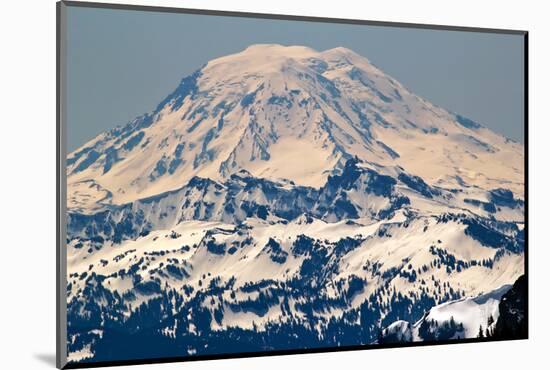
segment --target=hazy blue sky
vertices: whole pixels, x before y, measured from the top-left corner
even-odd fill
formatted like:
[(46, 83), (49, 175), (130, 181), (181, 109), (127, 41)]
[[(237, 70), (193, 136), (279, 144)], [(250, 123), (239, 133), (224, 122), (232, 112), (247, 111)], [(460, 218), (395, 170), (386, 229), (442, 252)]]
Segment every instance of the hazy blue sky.
[(523, 37), (518, 35), (509, 35), (372, 26), (335, 24), (149, 12), (68, 7), (68, 150), (73, 150), (103, 131), (124, 123), (155, 108), (158, 103), (174, 89), (182, 78), (213, 58), (237, 52), (254, 43), (278, 43), (288, 45), (304, 45), (320, 50), (341, 46), (347, 47), (362, 55), (417, 94), (438, 105), (471, 118), (510, 138), (524, 142), (523, 123)]

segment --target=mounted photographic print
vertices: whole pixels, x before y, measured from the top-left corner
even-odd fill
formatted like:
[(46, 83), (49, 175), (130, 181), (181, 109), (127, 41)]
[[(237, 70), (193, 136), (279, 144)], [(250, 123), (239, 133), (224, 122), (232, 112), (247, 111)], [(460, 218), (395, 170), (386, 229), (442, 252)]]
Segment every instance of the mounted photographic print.
[(58, 14), (58, 367), (81, 367), (472, 342), (527, 338), (527, 196), (526, 192), (527, 96), (527, 32), (521, 31), (462, 28), (335, 19), (73, 2), (60, 2)]

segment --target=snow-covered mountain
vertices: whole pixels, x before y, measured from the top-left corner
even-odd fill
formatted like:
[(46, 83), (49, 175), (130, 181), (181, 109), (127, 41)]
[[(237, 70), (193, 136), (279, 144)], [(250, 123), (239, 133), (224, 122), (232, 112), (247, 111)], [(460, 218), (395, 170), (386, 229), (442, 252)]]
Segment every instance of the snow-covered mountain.
[(468, 119), (438, 107), (417, 96), (364, 58), (342, 47), (321, 52), (299, 46), (253, 45), (240, 53), (213, 60), (185, 79), (154, 111), (96, 137), (68, 156), (68, 238), (68, 344), (71, 361), (92, 361), (370, 344), (380, 341), (434, 340), (421, 333), (451, 328), (461, 337), (474, 337), (477, 324), (495, 313), (502, 289), (524, 273), (523, 146), (505, 138)]
[(335, 170), (341, 169), (347, 159), (357, 157), (366, 162), (389, 167), (400, 166), (410, 173), (421, 177), (430, 184), (446, 187), (478, 186), (485, 190), (504, 187), (521, 197), (523, 190), (523, 147), (462, 116), (444, 110), (415, 95), (361, 56), (348, 49), (338, 48), (320, 52), (302, 46), (254, 45), (241, 52), (213, 60), (186, 78), (154, 110), (125, 125), (101, 134), (68, 156), (69, 207), (81, 210), (97, 209), (103, 204), (121, 204), (179, 188), (194, 176), (222, 180), (243, 169), (260, 178), (291, 180), (300, 185), (320, 187)]

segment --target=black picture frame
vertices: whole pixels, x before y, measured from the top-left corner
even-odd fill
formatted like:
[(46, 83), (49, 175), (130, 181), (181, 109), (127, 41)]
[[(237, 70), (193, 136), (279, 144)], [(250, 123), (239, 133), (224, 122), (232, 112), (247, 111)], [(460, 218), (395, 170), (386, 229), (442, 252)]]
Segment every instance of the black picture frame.
[[(66, 63), (65, 59), (66, 45), (66, 7), (76, 7), (163, 13), (188, 14), (278, 20), (377, 26), (437, 30), (518, 35), (523, 37), (524, 43), (524, 175), (524, 195), (525, 205), (524, 209), (525, 233), (524, 270), (528, 281), (529, 274), (529, 190), (529, 123), (529, 91), (528, 80), (529, 54), (528, 50), (529, 40), (529, 32), (525, 30), (483, 28), (414, 23), (406, 23), (293, 15), (211, 10), (171, 7), (73, 1), (60, 1), (56, 3), (57, 52), (56, 75), (56, 128), (57, 132), (56, 155), (56, 199), (57, 203), (56, 216), (56, 236), (57, 240), (56, 253), (56, 366), (61, 369), (86, 368), (196, 361), (303, 354), (364, 350), (390, 348), (419, 347), (441, 345), (475, 343), (528, 339), (528, 334), (525, 338), (503, 339), (484, 338), (428, 341), (393, 344), (373, 344), (323, 348), (267, 351), (212, 355), (204, 355), (112, 361), (102, 361), (90, 363), (67, 363), (67, 350), (66, 346), (67, 336), (66, 307), (67, 285), (66, 224), (66, 193), (67, 179), (65, 171), (67, 150), (66, 139)], [(529, 314), (526, 318), (528, 327)]]

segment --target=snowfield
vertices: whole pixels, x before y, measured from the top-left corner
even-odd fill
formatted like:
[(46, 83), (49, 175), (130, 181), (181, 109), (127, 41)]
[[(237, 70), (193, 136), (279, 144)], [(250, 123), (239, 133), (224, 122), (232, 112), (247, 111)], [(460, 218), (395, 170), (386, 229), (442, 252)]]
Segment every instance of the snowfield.
[[(415, 324), (402, 320), (395, 321), (382, 331), (382, 340), (377, 341), (406, 342), (443, 339), (447, 340), (454, 339), (484, 337), (494, 329), (499, 316), (499, 304), (503, 295), (510, 290), (511, 285), (505, 285), (490, 292), (473, 297), (469, 297), (443, 303), (433, 307)], [(447, 333), (442, 333), (451, 321), (456, 325), (455, 329)], [(428, 330), (421, 328), (429, 326)]]

